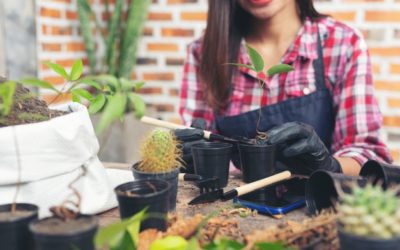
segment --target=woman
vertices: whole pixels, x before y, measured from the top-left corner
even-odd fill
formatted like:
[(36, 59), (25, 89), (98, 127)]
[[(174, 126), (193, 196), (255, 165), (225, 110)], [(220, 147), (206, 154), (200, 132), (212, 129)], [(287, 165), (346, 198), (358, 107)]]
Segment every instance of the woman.
[[(366, 45), (360, 34), (349, 27), (317, 12), (311, 0), (210, 0), (207, 25), (204, 36), (190, 45), (187, 60), (184, 67), (184, 74), (181, 91), (180, 113), (185, 124), (190, 125), (195, 118), (203, 118), (208, 126), (227, 136), (245, 136), (250, 138), (255, 136), (259, 105), (261, 98), (262, 116), (259, 129), (268, 133), (268, 143), (279, 145), (280, 160), (298, 172), (309, 173), (317, 169), (322, 169), (354, 175), (358, 174), (361, 166), (368, 158), (391, 162), (391, 158), (386, 147), (378, 137), (378, 131), (381, 125), (381, 115), (374, 97), (370, 62)], [(243, 67), (227, 66), (227, 62), (250, 63), (244, 43), (248, 44), (261, 53), (264, 59), (266, 69), (275, 64), (284, 63), (292, 65), (295, 71), (270, 77), (259, 75)], [(260, 92), (259, 81), (264, 82), (264, 88)]]

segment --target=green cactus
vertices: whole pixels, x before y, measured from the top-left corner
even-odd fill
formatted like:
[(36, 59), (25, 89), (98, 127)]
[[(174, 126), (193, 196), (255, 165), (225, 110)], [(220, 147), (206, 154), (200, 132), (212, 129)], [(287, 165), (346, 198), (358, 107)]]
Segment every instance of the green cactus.
[(351, 233), (357, 235), (382, 239), (388, 239), (400, 236), (400, 202), (398, 197), (396, 197), (396, 191), (392, 189), (384, 190), (378, 185), (374, 186), (368, 183), (364, 188), (358, 186), (354, 186), (351, 194), (344, 194), (341, 198), (339, 206), (339, 223), (343, 228), (345, 232)]
[(141, 161), (138, 165), (138, 170), (145, 172), (157, 173), (164, 172), (168, 172), (181, 166), (181, 150), (177, 147), (178, 143), (175, 137), (171, 132), (159, 129), (155, 129), (143, 142), (140, 149)]

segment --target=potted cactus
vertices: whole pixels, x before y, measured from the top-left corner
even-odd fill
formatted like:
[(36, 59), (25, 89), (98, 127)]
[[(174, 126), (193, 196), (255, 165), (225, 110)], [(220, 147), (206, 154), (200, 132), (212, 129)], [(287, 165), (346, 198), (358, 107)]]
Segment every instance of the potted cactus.
[(400, 204), (399, 199), (396, 195), (396, 190), (392, 189), (385, 190), (379, 185), (375, 186), (368, 184), (363, 188), (355, 185), (352, 190), (351, 194), (341, 194), (340, 203), (338, 209), (339, 213), (338, 228), (341, 249), (349, 249), (354, 250), (361, 249), (365, 250), (400, 249)]
[(167, 181), (171, 186), (169, 194), (169, 203), (168, 211), (174, 211), (176, 206), (177, 189), (179, 169), (181, 166), (181, 150), (177, 147), (178, 143), (174, 135), (170, 131), (158, 129), (154, 129), (143, 141), (140, 148), (140, 153), (141, 161), (133, 165), (132, 171), (135, 179), (161, 179)]

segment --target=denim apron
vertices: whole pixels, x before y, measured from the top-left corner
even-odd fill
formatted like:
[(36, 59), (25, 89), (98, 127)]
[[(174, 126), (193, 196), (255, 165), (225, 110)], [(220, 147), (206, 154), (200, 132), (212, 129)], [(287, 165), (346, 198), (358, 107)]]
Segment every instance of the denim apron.
[[(266, 131), (274, 127), (288, 122), (297, 121), (311, 125), (324, 143), (327, 148), (331, 148), (332, 139), (334, 128), (334, 121), (333, 98), (331, 93), (325, 84), (325, 72), (321, 39), (318, 31), (318, 58), (313, 61), (313, 66), (315, 73), (315, 79), (316, 91), (304, 96), (288, 99), (275, 104), (266, 106), (261, 109), (261, 118), (259, 131)], [(259, 109), (232, 116), (220, 116), (216, 114), (215, 125), (218, 132), (223, 135), (229, 137), (243, 136), (249, 138), (255, 138), (256, 132), (257, 122), (259, 118)]]

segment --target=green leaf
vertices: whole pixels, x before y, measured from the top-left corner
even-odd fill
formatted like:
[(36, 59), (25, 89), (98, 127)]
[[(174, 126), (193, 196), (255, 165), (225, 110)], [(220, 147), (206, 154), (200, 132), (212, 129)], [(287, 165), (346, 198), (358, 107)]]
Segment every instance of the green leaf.
[(97, 133), (100, 134), (115, 120), (122, 117), (126, 108), (127, 100), (127, 95), (125, 95), (121, 93), (117, 93), (114, 95), (109, 97), (109, 99), (107, 103), (103, 112), (96, 130)]
[(132, 70), (135, 65), (136, 61), (136, 53), (140, 38), (143, 33), (144, 24), (145, 24), (148, 14), (149, 5), (151, 4), (152, 0), (142, 0), (140, 1), (131, 1), (130, 4), (126, 24), (120, 44), (120, 53), (118, 65), (118, 69), (117, 76), (122, 77), (129, 78)]
[(233, 65), (235, 66), (248, 68), (248, 69), (256, 71), (256, 69), (251, 65), (244, 64), (234, 63), (225, 63), (228, 65)]
[(136, 249), (136, 245), (127, 231), (125, 231), (120, 239), (115, 243), (110, 244), (110, 250), (134, 250)]
[(71, 92), (72, 97), (72, 101), (74, 102), (81, 103), (81, 101), (80, 96), (73, 92)]
[(247, 43), (246, 46), (251, 62), (254, 67), (255, 71), (258, 73), (262, 72), (264, 68), (264, 61), (261, 55), (253, 48), (249, 45)]
[(134, 93), (128, 93), (129, 100), (132, 105), (133, 105), (135, 112), (135, 116), (138, 120), (139, 119), (143, 116), (145, 112), (146, 106), (144, 102), (140, 96)]
[(60, 65), (55, 63), (49, 62), (45, 62), (44, 64), (46, 65), (59, 75), (63, 77), (66, 80), (68, 80), (69, 77), (68, 74), (64, 68)]
[(115, 76), (107, 74), (103, 74), (95, 77), (96, 80), (101, 81), (110, 86), (113, 91), (116, 91), (120, 89), (119, 85), (120, 85), (118, 80)]
[(5, 81), (7, 82), (0, 83), (0, 95), (2, 102), (0, 108), (0, 113), (2, 116), (6, 116), (10, 113), (14, 100), (13, 96), (14, 96), (15, 91), (16, 87), (16, 83), (13, 81)]
[(79, 79), (82, 74), (83, 70), (83, 65), (82, 60), (79, 59), (75, 61), (73, 65), (70, 73), (69, 78), (70, 81), (74, 81), (78, 79)]
[(277, 74), (289, 72), (295, 69), (291, 66), (286, 64), (278, 64), (273, 66), (267, 70), (267, 75), (270, 76)]
[(71, 93), (81, 97), (89, 101), (90, 103), (93, 99), (92, 94), (90, 93), (85, 89), (80, 88), (78, 89), (73, 89), (71, 92)]
[[(105, 246), (108, 242), (108, 245), (115, 245), (120, 241), (122, 240), (127, 229), (127, 227), (133, 223), (140, 222), (145, 218), (145, 213), (148, 209), (143, 209), (143, 210), (137, 213), (130, 218), (128, 219), (123, 220), (117, 223), (106, 226), (100, 229), (97, 233), (95, 237), (95, 244), (96, 248), (101, 248)], [(132, 237), (131, 233), (130, 235), (133, 239), (137, 238), (139, 233), (137, 231), (137, 236), (133, 237)]]
[(114, 10), (110, 20), (109, 21), (108, 36), (106, 40), (105, 60), (108, 67), (108, 73), (113, 75), (115, 74), (116, 64), (117, 64), (115, 60), (117, 52), (117, 40), (118, 30), (120, 26), (122, 9), (125, 1), (123, 0), (117, 0), (115, 1)]
[(261, 243), (255, 243), (255, 249), (258, 250), (292, 250), (292, 248), (288, 248), (283, 245), (283, 244), (278, 242), (274, 243), (259, 242)]
[(80, 85), (81, 84), (85, 84), (89, 86), (93, 87), (98, 90), (101, 90), (101, 85), (99, 83), (92, 79), (88, 78), (82, 78), (81, 80), (80, 78), (76, 84), (76, 86)]
[(101, 110), (106, 102), (106, 97), (102, 94), (100, 94), (91, 102), (88, 110), (90, 114), (94, 114)]
[(208, 245), (205, 246), (204, 249), (209, 250), (240, 250), (244, 248), (246, 246), (236, 241), (232, 240), (224, 239), (222, 239), (217, 242), (213, 242)]
[(188, 242), (188, 244), (186, 248), (186, 250), (195, 250), (200, 249), (200, 247), (197, 239), (195, 238), (197, 237), (192, 237)]
[(167, 237), (160, 239), (154, 241), (150, 246), (150, 250), (184, 250), (187, 248), (188, 244), (188, 243), (183, 237), (179, 236), (167, 236)]
[(136, 92), (141, 90), (142, 88), (145, 84), (145, 82), (143, 81), (139, 81), (141, 82), (136, 82), (134, 86), (134, 88)]
[(119, 77), (120, 84), (121, 82), (121, 87), (122, 91), (131, 91), (134, 87), (134, 86), (133, 82), (125, 78), (121, 77), (120, 79)]
[(90, 8), (89, 4), (87, 0), (77, 0), (77, 10), (79, 19), (80, 29), (85, 45), (85, 50), (88, 58), (90, 70), (91, 74), (95, 74), (96, 70), (96, 66), (95, 43), (94, 38), (92, 33), (92, 29), (90, 21), (91, 19), (91, 15), (90, 15), (92, 12)]
[(37, 87), (45, 89), (49, 89), (54, 91), (58, 93), (62, 93), (54, 87), (51, 83), (34, 78), (25, 78), (27, 79), (22, 79), (20, 82), (25, 85), (34, 86), (32, 87)]

